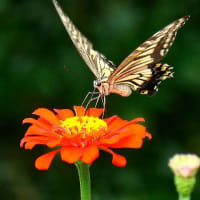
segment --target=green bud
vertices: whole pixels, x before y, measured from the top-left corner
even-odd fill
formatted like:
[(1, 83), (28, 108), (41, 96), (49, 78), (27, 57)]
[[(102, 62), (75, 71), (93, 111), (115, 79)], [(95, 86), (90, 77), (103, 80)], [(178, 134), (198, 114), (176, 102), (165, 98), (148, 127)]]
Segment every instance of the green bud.
[(174, 180), (176, 187), (177, 192), (183, 196), (187, 196), (190, 195), (193, 190), (196, 180), (196, 179), (193, 175), (193, 177), (186, 178), (178, 176), (173, 177), (175, 178)]

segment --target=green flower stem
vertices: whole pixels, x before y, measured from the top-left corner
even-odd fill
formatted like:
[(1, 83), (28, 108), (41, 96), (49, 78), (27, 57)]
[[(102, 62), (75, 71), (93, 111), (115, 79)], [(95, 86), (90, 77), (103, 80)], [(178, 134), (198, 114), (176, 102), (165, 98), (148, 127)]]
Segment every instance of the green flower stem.
[(190, 195), (183, 195), (179, 194), (179, 200), (190, 200)]
[(84, 163), (80, 161), (79, 161), (75, 163), (76, 166), (78, 171), (80, 184), (81, 200), (91, 200), (91, 187), (90, 178), (89, 165)]

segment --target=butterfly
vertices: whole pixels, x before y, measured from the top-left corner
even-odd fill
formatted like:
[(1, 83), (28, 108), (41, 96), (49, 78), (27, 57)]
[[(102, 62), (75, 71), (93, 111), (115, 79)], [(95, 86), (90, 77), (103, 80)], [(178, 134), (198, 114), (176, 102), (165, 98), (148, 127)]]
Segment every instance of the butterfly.
[(94, 50), (92, 43), (80, 32), (72, 22), (68, 16), (64, 13), (56, 0), (53, 0), (54, 5), (60, 17), (62, 22), (72, 41), (81, 56), (96, 78), (93, 83), (94, 88), (97, 88), (100, 95), (105, 97), (111, 93), (114, 93), (125, 97), (129, 96), (132, 92), (132, 90), (136, 92), (141, 94), (154, 95), (158, 90), (157, 85), (161, 83), (165, 79), (173, 77), (172, 66), (164, 63), (159, 63), (159, 61), (165, 57), (175, 38), (178, 30), (182, 27), (189, 18), (189, 15), (176, 20), (157, 32), (143, 43), (137, 48), (133, 51), (117, 66), (113, 62), (109, 60), (102, 54), (96, 50)]

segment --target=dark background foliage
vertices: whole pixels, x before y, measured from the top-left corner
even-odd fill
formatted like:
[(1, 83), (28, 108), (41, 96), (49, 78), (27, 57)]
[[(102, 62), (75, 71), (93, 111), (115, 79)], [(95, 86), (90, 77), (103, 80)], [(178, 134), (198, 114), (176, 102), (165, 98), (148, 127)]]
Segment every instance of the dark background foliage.
[[(153, 0), (149, 1), (139, 0), (111, 0), (107, 1), (93, 0), (59, 0), (60, 4), (80, 30), (93, 42), (96, 49), (103, 53), (117, 64), (135, 48), (151, 35), (172, 21), (189, 13), (192, 17), (179, 32), (174, 44), (163, 62), (170, 64), (175, 68), (175, 78), (163, 82), (159, 87), (159, 91), (153, 98), (134, 93), (126, 99), (116, 95), (110, 95), (107, 99), (107, 117), (116, 114), (125, 119), (130, 119), (143, 116), (146, 120), (145, 124), (153, 137), (152, 141), (145, 140), (143, 148), (136, 150), (122, 150), (118, 151), (127, 157), (128, 163), (125, 168), (118, 168), (111, 165), (111, 155), (101, 153), (100, 157), (93, 165), (91, 169), (92, 181), (92, 195), (95, 200), (111, 199), (126, 200), (161, 200), (178, 199), (173, 185), (173, 177), (167, 165), (170, 157), (176, 153), (195, 153), (200, 155), (199, 107), (200, 97), (200, 0), (167, 0)], [(38, 146), (31, 151), (27, 151), (19, 148), (19, 142), (28, 126), (20, 124), (23, 118), (31, 116), (31, 112), (38, 107), (57, 108), (72, 108), (72, 105), (79, 105), (87, 92), (92, 90), (92, 82), (94, 78), (92, 74), (81, 59), (68, 36), (53, 6), (51, 1), (28, 0), (0, 0), (0, 7), (1, 24), (0, 33), (0, 63), (1, 71), (0, 75), (1, 135), (0, 145), (1, 151), (0, 160), (0, 191), (1, 199), (14, 200), (30, 200), (79, 199), (79, 186), (77, 173), (74, 166), (61, 162), (59, 156), (53, 161), (49, 171), (37, 171), (34, 167), (34, 159), (49, 149)], [(199, 199), (200, 193), (200, 183), (198, 179), (193, 195), (193, 199)]]

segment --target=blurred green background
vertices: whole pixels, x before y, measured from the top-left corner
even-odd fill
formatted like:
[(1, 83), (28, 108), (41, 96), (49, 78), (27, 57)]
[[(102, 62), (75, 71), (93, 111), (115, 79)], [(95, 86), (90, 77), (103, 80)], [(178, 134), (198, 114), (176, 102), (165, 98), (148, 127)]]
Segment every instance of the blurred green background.
[[(110, 95), (107, 99), (107, 117), (116, 114), (125, 119), (130, 119), (143, 116), (146, 120), (145, 124), (153, 137), (151, 141), (145, 140), (143, 148), (136, 150), (122, 150), (118, 151), (127, 157), (128, 163), (125, 168), (117, 168), (111, 164), (111, 156), (102, 152), (100, 157), (93, 165), (91, 169), (92, 183), (92, 195), (94, 200), (167, 200), (178, 199), (173, 184), (173, 176), (167, 165), (170, 157), (176, 153), (195, 153), (200, 155), (200, 132), (199, 128), (200, 98), (200, 0), (167, 1), (161, 0), (111, 0), (107, 1), (93, 0), (59, 0), (61, 6), (79, 28), (93, 43), (95, 48), (104, 54), (116, 64), (120, 63), (128, 54), (150, 36), (163, 27), (174, 20), (190, 13), (191, 18), (179, 32), (175, 41), (164, 61), (174, 67), (175, 73), (175, 78), (163, 82), (159, 87), (159, 91), (155, 96), (150, 97), (133, 93), (128, 99), (115, 95)], [(19, 148), (19, 143), (25, 132), (27, 126), (21, 124), (23, 118), (31, 116), (31, 112), (38, 107), (57, 108), (70, 108), (74, 105), (80, 105), (86, 93), (92, 90), (94, 77), (80, 57), (65, 30), (51, 1), (29, 0), (0, 0), (0, 7), (0, 65), (1, 69), (0, 78), (1, 123), (0, 158), (0, 198), (8, 200), (32, 200), (79, 199), (79, 186), (77, 173), (74, 166), (61, 162), (60, 157), (56, 157), (48, 171), (37, 171), (34, 167), (34, 160), (49, 149), (40, 146), (31, 151), (27, 151)], [(194, 200), (200, 199), (200, 181), (198, 179), (193, 195)]]

